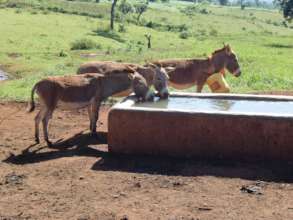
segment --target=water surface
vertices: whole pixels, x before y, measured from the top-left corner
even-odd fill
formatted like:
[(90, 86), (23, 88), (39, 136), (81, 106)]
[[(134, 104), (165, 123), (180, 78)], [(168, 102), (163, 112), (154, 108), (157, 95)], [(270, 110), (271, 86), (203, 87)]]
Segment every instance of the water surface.
[(178, 110), (198, 111), (211, 112), (219, 111), (220, 112), (243, 113), (257, 113), (274, 114), (278, 114), (293, 115), (293, 101), (279, 101), (245, 100), (224, 99), (216, 98), (207, 98), (185, 97), (171, 97), (167, 100), (162, 100), (156, 99), (155, 102), (151, 102), (137, 103), (132, 105), (132, 107), (140, 107), (161, 109)]

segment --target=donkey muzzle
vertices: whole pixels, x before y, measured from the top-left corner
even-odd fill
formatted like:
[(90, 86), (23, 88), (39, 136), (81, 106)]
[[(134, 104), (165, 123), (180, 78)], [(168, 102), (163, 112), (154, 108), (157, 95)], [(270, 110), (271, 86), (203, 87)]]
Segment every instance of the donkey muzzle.
[(167, 99), (169, 96), (169, 92), (167, 88), (165, 88), (159, 92), (159, 97), (162, 99)]
[(241, 71), (239, 67), (238, 69), (234, 71), (233, 75), (237, 77), (239, 77), (241, 75)]

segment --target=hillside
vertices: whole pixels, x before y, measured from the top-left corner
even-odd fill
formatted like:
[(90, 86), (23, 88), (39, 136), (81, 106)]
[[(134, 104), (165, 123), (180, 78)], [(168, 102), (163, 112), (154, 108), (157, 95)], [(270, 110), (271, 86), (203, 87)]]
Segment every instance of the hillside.
[[(194, 4), (175, 1), (166, 4), (158, 3), (152, 3), (146, 13), (142, 15), (140, 22), (136, 22), (134, 15), (118, 16), (114, 32), (108, 31), (110, 5), (107, 1), (99, 3), (56, 0), (15, 0), (11, 1), (1, 0), (0, 5), (1, 24), (0, 29), (0, 68), (11, 74), (12, 80), (2, 82), (0, 88), (0, 99), (26, 100), (29, 96), (29, 92), (33, 84), (42, 77), (50, 75), (74, 74), (79, 64), (91, 60), (117, 60), (142, 63), (146, 60), (152, 60), (164, 58), (186, 58), (204, 57), (222, 46), (224, 42), (229, 43), (239, 57), (243, 75), (237, 79), (228, 74), (227, 80), (232, 88), (233, 92), (248, 92), (264, 90), (292, 90), (293, 86), (293, 27), (285, 27), (282, 23), (282, 15), (277, 11), (248, 8), (242, 11), (240, 8), (203, 5), (192, 6)], [(85, 50), (72, 50), (73, 44), (76, 40), (78, 45), (88, 40), (93, 48)], [(147, 49), (144, 34), (152, 34), (152, 49)]]

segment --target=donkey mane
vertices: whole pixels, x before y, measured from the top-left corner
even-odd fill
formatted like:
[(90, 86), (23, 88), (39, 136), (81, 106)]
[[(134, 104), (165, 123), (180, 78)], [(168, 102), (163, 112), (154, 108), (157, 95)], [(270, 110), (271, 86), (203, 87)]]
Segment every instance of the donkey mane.
[(223, 52), (226, 48), (227, 47), (223, 47), (223, 48), (215, 50), (212, 54), (213, 55), (217, 54), (215, 53)]

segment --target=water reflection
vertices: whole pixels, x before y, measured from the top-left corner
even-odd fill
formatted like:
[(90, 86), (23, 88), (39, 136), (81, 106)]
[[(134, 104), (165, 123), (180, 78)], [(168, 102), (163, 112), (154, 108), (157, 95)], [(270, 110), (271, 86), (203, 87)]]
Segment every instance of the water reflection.
[(149, 102), (137, 103), (132, 106), (135, 107), (140, 107), (160, 109), (182, 110), (193, 111), (209, 111), (236, 112), (240, 112), (244, 113), (248, 112), (259, 113), (282, 114), (293, 114), (293, 101), (274, 101), (252, 100), (239, 100), (207, 98), (202, 98), (180, 97), (171, 97), (167, 100), (161, 100), (156, 98), (154, 102)]
[(237, 101), (233, 100), (215, 99), (208, 99), (207, 101), (210, 103), (213, 109), (221, 111), (229, 111), (235, 103)]
[(155, 98), (154, 102), (146, 102), (136, 103), (135, 106), (140, 107), (158, 108), (167, 109), (186, 109), (184, 108), (193, 109), (202, 109), (200, 108), (206, 109), (206, 108), (214, 110), (225, 111), (229, 111), (231, 107), (235, 104), (235, 100), (214, 99), (207, 99), (183, 98), (174, 97), (167, 99), (163, 99)]

